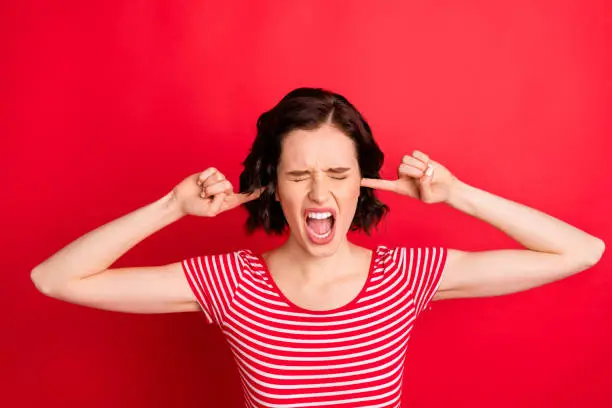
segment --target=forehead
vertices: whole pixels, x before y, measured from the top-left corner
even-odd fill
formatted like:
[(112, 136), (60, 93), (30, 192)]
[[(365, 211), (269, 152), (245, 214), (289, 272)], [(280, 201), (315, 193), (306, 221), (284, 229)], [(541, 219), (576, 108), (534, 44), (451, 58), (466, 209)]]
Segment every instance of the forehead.
[(355, 144), (351, 138), (335, 127), (327, 124), (313, 130), (308, 130), (296, 129), (285, 136), (283, 140), (279, 167), (288, 168), (309, 168), (343, 166), (349, 166), (357, 164), (357, 156)]

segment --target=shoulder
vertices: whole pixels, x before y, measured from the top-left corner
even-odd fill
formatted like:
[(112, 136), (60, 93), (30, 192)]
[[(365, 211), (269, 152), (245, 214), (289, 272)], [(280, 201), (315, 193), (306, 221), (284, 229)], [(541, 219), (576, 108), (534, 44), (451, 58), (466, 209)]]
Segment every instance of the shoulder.
[(252, 250), (247, 248), (243, 248), (223, 253), (221, 253), (211, 256), (222, 258), (231, 259), (238, 263), (242, 265), (248, 265), (255, 264), (259, 263), (261, 259), (261, 255)]
[(253, 251), (246, 248), (234, 250), (224, 252), (216, 252), (194, 256), (183, 260), (183, 264), (197, 264), (202, 265), (202, 268), (207, 269), (217, 266), (226, 267), (237, 267), (237, 269), (242, 269), (245, 267), (259, 262), (259, 256)]
[(390, 262), (397, 262), (399, 261), (398, 257), (404, 255), (407, 249), (406, 247), (402, 246), (395, 246), (379, 245), (373, 250), (375, 256), (379, 261)]
[(375, 250), (377, 259), (382, 262), (398, 264), (408, 262), (421, 262), (444, 261), (449, 250), (441, 246), (394, 246), (378, 245)]
[(262, 256), (261, 254), (254, 251), (250, 249), (244, 248), (246, 249), (240, 249), (233, 252), (232, 255), (240, 262), (244, 265), (256, 265), (261, 264)]

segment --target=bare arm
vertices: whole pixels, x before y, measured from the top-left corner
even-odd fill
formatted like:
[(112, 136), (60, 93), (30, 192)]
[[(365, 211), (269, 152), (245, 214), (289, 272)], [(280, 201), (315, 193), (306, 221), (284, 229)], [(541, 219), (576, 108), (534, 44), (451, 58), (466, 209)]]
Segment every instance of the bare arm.
[(427, 203), (445, 202), (453, 207), (488, 223), (507, 234), (527, 248), (471, 252), (449, 249), (445, 266), (434, 300), (467, 297), (493, 296), (507, 294), (529, 289), (564, 278), (589, 268), (597, 263), (606, 248), (602, 240), (545, 213), (465, 184), (457, 179), (442, 165), (420, 151), (416, 151), (410, 156), (404, 156), (398, 170), (398, 180), (362, 179), (362, 186), (387, 190), (419, 199)]
[(561, 279), (590, 268), (598, 262), (606, 248), (603, 241), (561, 220), (530, 207), (492, 194), (461, 182), (457, 180), (447, 203), (455, 208), (490, 224), (513, 238), (528, 249), (509, 249), (473, 252), (449, 250), (446, 265), (439, 290), (434, 299), (444, 299), (460, 297), (470, 297), (493, 296), (519, 292)]
[(34, 268), (31, 274), (32, 279), (37, 288), (46, 295), (73, 303), (110, 310), (144, 313), (197, 310), (198, 306), (184, 277), (180, 263), (176, 263), (163, 266), (107, 269), (121, 256), (147, 237), (185, 216), (171, 192), (160, 199), (106, 224), (80, 237)]
[(142, 240), (186, 215), (192, 215), (212, 217), (223, 211), (229, 210), (259, 195), (233, 194), (231, 184), (213, 167), (201, 173), (189, 176), (162, 198), (102, 226), (80, 237), (34, 268), (30, 275), (36, 287), (45, 295), (69, 302), (102, 309), (138, 313), (157, 313), (191, 311), (200, 309), (184, 275), (180, 262), (158, 266), (108, 269), (115, 261)]

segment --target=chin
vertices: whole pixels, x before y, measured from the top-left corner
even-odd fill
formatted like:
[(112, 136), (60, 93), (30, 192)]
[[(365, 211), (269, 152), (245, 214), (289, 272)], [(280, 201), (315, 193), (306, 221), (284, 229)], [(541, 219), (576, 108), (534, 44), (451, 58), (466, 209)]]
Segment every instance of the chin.
[(322, 247), (313, 245), (309, 243), (306, 243), (306, 248), (309, 254), (315, 257), (326, 257), (334, 255), (337, 251), (339, 247), (339, 243), (334, 242)]
[(334, 228), (333, 235), (324, 242), (313, 240), (310, 234), (306, 231), (302, 230), (300, 234), (300, 244), (306, 252), (315, 257), (327, 257), (335, 254), (338, 250), (346, 236), (346, 233), (343, 233), (336, 228)]

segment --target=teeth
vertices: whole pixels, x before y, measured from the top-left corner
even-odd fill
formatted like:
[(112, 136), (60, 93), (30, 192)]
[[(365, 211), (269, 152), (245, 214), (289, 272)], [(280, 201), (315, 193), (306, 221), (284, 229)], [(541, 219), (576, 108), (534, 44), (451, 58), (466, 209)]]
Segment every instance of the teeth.
[(324, 234), (318, 234), (313, 231), (312, 232), (314, 235), (320, 239), (322, 239), (326, 238), (331, 234), (331, 230), (326, 233)]
[(321, 219), (325, 219), (330, 217), (332, 216), (331, 212), (311, 212), (307, 214), (307, 218)]

